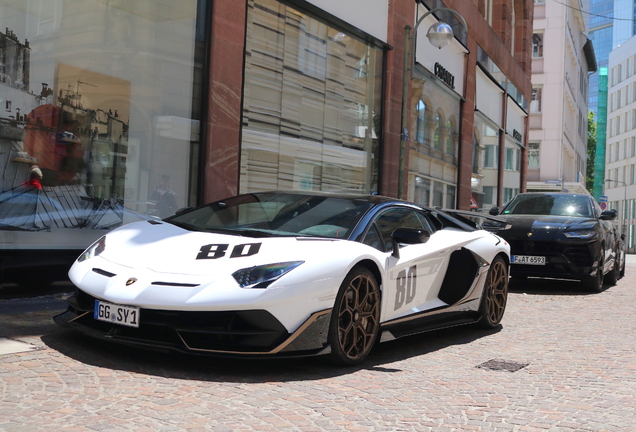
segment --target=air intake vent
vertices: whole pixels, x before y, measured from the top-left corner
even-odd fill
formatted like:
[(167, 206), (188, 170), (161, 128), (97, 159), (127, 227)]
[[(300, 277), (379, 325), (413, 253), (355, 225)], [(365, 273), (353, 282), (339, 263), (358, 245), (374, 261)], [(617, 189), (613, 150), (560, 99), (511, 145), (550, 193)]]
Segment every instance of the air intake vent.
[(97, 268), (93, 268), (92, 271), (99, 274), (110, 278), (116, 276), (116, 274)]

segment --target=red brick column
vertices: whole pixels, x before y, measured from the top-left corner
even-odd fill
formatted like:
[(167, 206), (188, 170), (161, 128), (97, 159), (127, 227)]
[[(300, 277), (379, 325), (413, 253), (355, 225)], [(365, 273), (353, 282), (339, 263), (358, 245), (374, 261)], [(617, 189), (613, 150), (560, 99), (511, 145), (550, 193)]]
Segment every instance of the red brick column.
[(476, 74), (477, 44), (474, 37), (469, 33), (467, 43), (469, 52), (466, 57), (465, 70), (464, 100), (461, 106), (461, 133), (459, 145), (457, 192), (457, 208), (461, 210), (470, 210), (470, 200), (472, 193), (471, 181), (472, 177), (473, 159), (474, 113), (476, 90)]
[(212, 4), (212, 30), (210, 52), (207, 130), (207, 150), (205, 154), (205, 165), (203, 193), (204, 203), (238, 194), (242, 95), (243, 89), (244, 47), (246, 24), (246, 0), (215, 0)]
[[(415, 2), (408, 1), (390, 1), (388, 15), (388, 42), (394, 49), (387, 51), (386, 72), (386, 81), (384, 107), (383, 142), (381, 168), (381, 175), (380, 194), (397, 198), (398, 192), (399, 160), (401, 129), (402, 91), (404, 67), (404, 59), (405, 25), (413, 26), (415, 21)], [(403, 190), (405, 199), (407, 194), (408, 174), (408, 151), (411, 145), (407, 141), (404, 156), (404, 177)], [(407, 107), (407, 119), (409, 115), (411, 106)], [(410, 95), (411, 87), (409, 82), (409, 89), (408, 94)]]

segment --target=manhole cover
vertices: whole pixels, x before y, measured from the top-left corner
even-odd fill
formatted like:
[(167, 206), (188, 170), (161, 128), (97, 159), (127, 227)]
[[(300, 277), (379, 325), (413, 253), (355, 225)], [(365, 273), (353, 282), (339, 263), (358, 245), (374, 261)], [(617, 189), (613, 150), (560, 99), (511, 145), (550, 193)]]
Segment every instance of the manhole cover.
[(477, 366), (478, 368), (494, 370), (500, 370), (512, 372), (515, 372), (529, 365), (529, 363), (522, 363), (503, 360), (497, 359), (492, 359)]

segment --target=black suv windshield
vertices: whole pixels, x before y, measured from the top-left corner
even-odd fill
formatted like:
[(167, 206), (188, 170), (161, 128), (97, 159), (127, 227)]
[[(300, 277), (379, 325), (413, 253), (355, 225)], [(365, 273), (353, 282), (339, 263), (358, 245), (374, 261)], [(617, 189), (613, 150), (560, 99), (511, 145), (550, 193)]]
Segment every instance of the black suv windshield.
[(165, 221), (192, 231), (219, 232), (253, 237), (276, 236), (311, 236), (346, 239), (362, 217), (372, 205), (367, 200), (361, 199), (285, 193), (253, 193), (239, 196), (216, 202), (170, 218)]
[(593, 214), (593, 210), (588, 196), (582, 195), (552, 194), (522, 194), (516, 196), (503, 210), (503, 215), (551, 215), (560, 216), (591, 217)]

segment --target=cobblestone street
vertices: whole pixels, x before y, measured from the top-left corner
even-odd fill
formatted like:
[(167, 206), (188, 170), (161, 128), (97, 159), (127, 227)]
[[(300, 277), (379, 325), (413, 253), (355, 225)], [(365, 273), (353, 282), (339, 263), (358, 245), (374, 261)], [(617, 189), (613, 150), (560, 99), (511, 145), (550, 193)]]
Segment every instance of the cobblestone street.
[(56, 430), (61, 431), (200, 431), (459, 431), (636, 431), (636, 260), (631, 255), (624, 278), (598, 295), (581, 292), (576, 283), (535, 281), (512, 285), (503, 326), (490, 332), (464, 327), (423, 334), (380, 345), (362, 367), (346, 368), (332, 366), (320, 358), (268, 361), (226, 360), (151, 353), (102, 343), (58, 327), (51, 318), (55, 311), (0, 314), (0, 338), (26, 343), (17, 345), (30, 350), (0, 355), (0, 431)]

